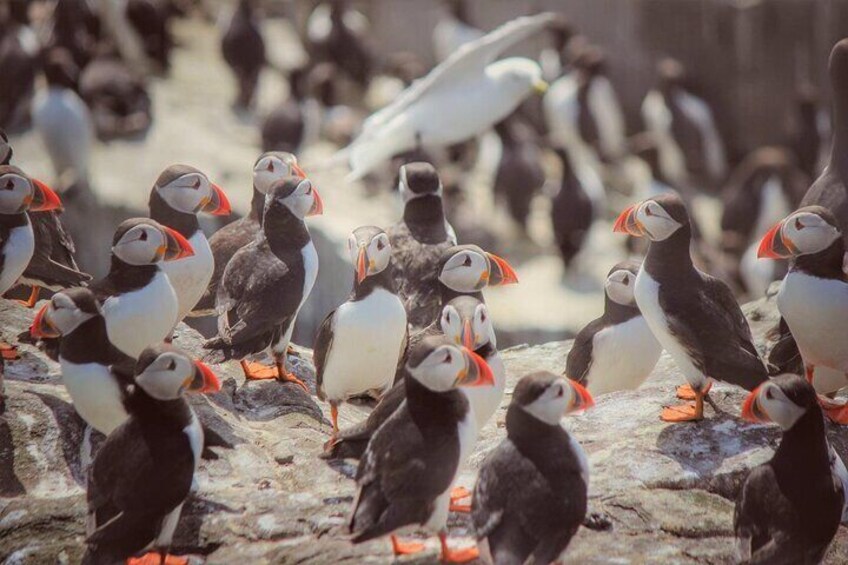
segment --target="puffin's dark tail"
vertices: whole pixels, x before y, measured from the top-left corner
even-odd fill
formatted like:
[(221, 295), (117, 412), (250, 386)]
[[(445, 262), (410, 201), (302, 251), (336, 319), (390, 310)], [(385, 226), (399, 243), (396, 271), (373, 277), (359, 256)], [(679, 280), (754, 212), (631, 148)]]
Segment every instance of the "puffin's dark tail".
[(201, 361), (214, 364), (219, 364), (231, 359), (233, 355), (232, 347), (226, 343), (224, 339), (220, 337), (216, 337), (208, 340), (203, 343), (203, 348), (209, 350), (203, 357)]
[(328, 460), (349, 458), (359, 460), (366, 450), (370, 437), (360, 438), (348, 438), (342, 437), (343, 432), (335, 440), (331, 440), (320, 457)]
[(790, 331), (788, 326), (782, 316), (779, 323), (767, 333), (767, 337), (777, 341), (769, 352), (766, 359), (770, 375), (774, 376), (779, 374), (788, 373), (803, 375), (804, 371), (803, 362), (795, 340)]

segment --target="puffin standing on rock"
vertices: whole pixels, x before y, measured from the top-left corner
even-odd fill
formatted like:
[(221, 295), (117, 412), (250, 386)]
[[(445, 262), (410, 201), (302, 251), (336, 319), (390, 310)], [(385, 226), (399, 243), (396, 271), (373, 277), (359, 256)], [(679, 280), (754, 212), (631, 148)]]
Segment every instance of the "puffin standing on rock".
[(524, 376), (516, 387), (507, 414), (507, 436), (482, 464), (474, 493), (472, 517), (481, 554), (488, 563), (552, 563), (557, 562), (586, 516), (589, 476), (588, 460), (580, 444), (561, 426), (560, 421), (566, 414), (578, 412), (592, 407), (594, 403), (590, 393), (579, 384), (545, 371)]
[(637, 389), (650, 374), (659, 359), (662, 349), (639, 309), (634, 294), (640, 264), (635, 261), (625, 261), (615, 265), (610, 271), (605, 282), (605, 305), (604, 314), (591, 322), (579, 332), (568, 355), (565, 376), (584, 385), (593, 396), (619, 390)]
[[(204, 439), (199, 420), (183, 397), (183, 392), (220, 390), (220, 382), (209, 368), (170, 346), (163, 344), (143, 350), (136, 366), (135, 391), (128, 405), (130, 418), (108, 436), (89, 470), (87, 497), (88, 504), (87, 549), (81, 562), (86, 565), (112, 564), (125, 561), (140, 564), (153, 562), (184, 565), (188, 560), (167, 556), (183, 505), (189, 493), (200, 458)], [(132, 557), (149, 548), (153, 552), (137, 560)]]
[[(218, 336), (205, 342), (204, 347), (211, 350), (207, 357), (218, 362), (230, 359), (240, 359), (246, 379), (276, 379), (297, 384), (308, 392), (308, 387), (294, 375), (285, 370), (285, 359), (298, 312), (310, 294), (318, 274), (318, 256), (304, 219), (323, 213), (322, 200), (310, 181), (296, 177), (287, 177), (273, 183), (266, 198), (262, 228), (253, 242), (239, 250), (228, 263), (219, 285), (216, 304), (218, 312)], [(245, 361), (246, 356), (270, 349), (275, 367)]]
[(371, 392), (380, 398), (392, 385), (399, 360), (404, 352), (407, 334), (407, 317), (403, 304), (395, 292), (390, 264), (392, 251), (387, 234), (377, 227), (367, 226), (355, 229), (348, 241), (349, 252), (356, 269), (353, 290), (349, 299), (326, 317), (322, 323), (315, 341), (314, 354), (318, 397), (329, 401), (334, 435), (338, 433), (338, 408), (340, 403), (353, 396)]
[(690, 386), (678, 388), (678, 397), (685, 399), (694, 399), (696, 403), (664, 408), (661, 418), (666, 422), (702, 420), (704, 399), (711, 385), (711, 379), (717, 379), (751, 390), (768, 379), (768, 372), (754, 345), (750, 328), (730, 289), (721, 281), (697, 270), (692, 263), (690, 248), (692, 233), (688, 212), (681, 198), (672, 192), (636, 204), (625, 210), (615, 222), (614, 231), (650, 239), (651, 243), (645, 260), (636, 279), (635, 296), (638, 307), (658, 341), (674, 360)]
[(177, 323), (183, 319), (195, 306), (206, 291), (214, 272), (214, 257), (209, 243), (198, 221), (197, 213), (204, 212), (217, 216), (228, 216), (231, 211), (230, 204), (223, 190), (209, 180), (203, 172), (186, 165), (172, 165), (164, 170), (157, 179), (150, 193), (149, 205), (150, 217), (161, 224), (177, 231), (192, 245), (193, 255), (163, 264), (162, 268), (167, 275), (176, 293), (179, 305)]
[(844, 465), (827, 441), (824, 422), (814, 388), (796, 375), (782, 375), (751, 392), (744, 403), (742, 414), (745, 419), (759, 423), (774, 422), (784, 430), (782, 440), (771, 460), (751, 470), (736, 501), (734, 523), (739, 561), (746, 563), (817, 563), (821, 562), (840, 525), (843, 515), (848, 477)]
[(471, 548), (457, 550), (448, 548), (446, 531), (451, 489), (464, 462), (471, 453), (477, 438), (477, 431), (468, 401), (456, 386), (491, 386), (493, 382), (491, 370), (483, 359), (467, 349), (455, 345), (443, 337), (428, 337), (412, 351), (404, 368), (406, 387), (406, 401), (375, 434), (360, 462), (356, 477), (358, 490), (349, 526), (353, 543), (360, 543), (391, 533), (394, 553), (398, 555), (421, 552), (424, 544), (400, 541), (392, 532), (406, 526), (419, 525), (438, 533), (441, 543), (441, 559), (447, 562), (466, 562), (477, 558), (478, 550)]
[(110, 269), (106, 277), (92, 283), (90, 287), (101, 305), (109, 339), (120, 351), (136, 359), (147, 346), (159, 343), (167, 337), (176, 325), (179, 308), (177, 296), (173, 287), (162, 267), (163, 262), (174, 261), (192, 256), (194, 252), (188, 240), (175, 230), (161, 225), (154, 220), (146, 218), (137, 218), (123, 221), (114, 234)]
[(215, 314), (215, 302), (219, 283), (229, 261), (238, 250), (252, 242), (261, 230), (266, 196), (274, 182), (288, 176), (296, 176), (306, 178), (304, 171), (298, 166), (296, 157), (292, 153), (282, 152), (266, 152), (259, 157), (253, 167), (253, 187), (250, 211), (247, 215), (223, 227), (214, 233), (208, 241), (214, 260), (214, 270), (205, 293), (195, 307), (190, 316), (206, 316)]

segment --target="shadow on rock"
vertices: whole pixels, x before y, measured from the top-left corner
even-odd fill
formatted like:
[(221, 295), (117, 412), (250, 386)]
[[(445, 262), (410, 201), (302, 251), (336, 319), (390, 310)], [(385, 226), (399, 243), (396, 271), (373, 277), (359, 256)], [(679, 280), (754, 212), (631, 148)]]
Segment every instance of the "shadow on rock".
[(322, 413), (312, 396), (308, 394), (299, 386), (291, 383), (285, 383), (274, 380), (249, 382), (238, 388), (235, 393), (234, 398), (236, 408), (245, 418), (255, 421), (268, 421), (292, 413), (300, 413), (312, 418), (319, 422), (324, 422)]
[(60, 437), (60, 444), (64, 459), (75, 481), (85, 488), (86, 480), (86, 471), (83, 467), (80, 449), (83, 440), (86, 424), (77, 413), (72, 404), (49, 394), (34, 392), (29, 393), (38, 397), (51, 412), (56, 422)]
[(5, 417), (0, 417), (0, 496), (6, 498), (10, 498), (26, 494), (26, 490), (15, 474), (15, 450), (12, 433)]

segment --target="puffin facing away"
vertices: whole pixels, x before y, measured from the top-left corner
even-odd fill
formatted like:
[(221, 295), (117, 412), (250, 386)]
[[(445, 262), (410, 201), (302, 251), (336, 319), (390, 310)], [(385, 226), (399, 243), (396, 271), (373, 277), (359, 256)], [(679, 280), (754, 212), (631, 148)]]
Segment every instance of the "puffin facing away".
[(392, 533), (393, 552), (397, 555), (421, 552), (424, 545), (399, 541), (393, 532), (406, 526), (418, 525), (438, 533), (442, 547), (441, 560), (448, 562), (467, 562), (477, 557), (476, 549), (453, 550), (448, 547), (446, 530), (451, 488), (461, 467), (473, 449), (477, 435), (468, 401), (456, 386), (491, 386), (493, 379), (489, 366), (473, 352), (453, 344), (444, 337), (428, 337), (411, 352), (405, 366), (406, 400), (372, 438), (360, 462), (356, 477), (358, 491), (349, 525), (353, 543), (359, 543)]
[(162, 263), (189, 257), (194, 253), (190, 243), (178, 232), (147, 218), (136, 218), (122, 222), (114, 234), (110, 270), (104, 278), (92, 283), (90, 287), (101, 304), (109, 339), (120, 351), (135, 359), (147, 347), (159, 343), (168, 336), (176, 324), (179, 307), (175, 291), (162, 267)]
[(584, 187), (582, 182), (575, 169), (571, 154), (568, 149), (559, 147), (554, 150), (562, 164), (562, 176), (559, 190), (552, 199), (551, 206), (551, 219), (556, 243), (566, 270), (570, 269), (574, 260), (581, 250), (592, 226), (595, 215), (595, 207), (592, 198)]
[(762, 423), (775, 422), (783, 431), (782, 440), (771, 460), (753, 469), (748, 475), (736, 501), (734, 523), (739, 561), (747, 563), (819, 563), (823, 558), (842, 521), (848, 477), (843, 462), (827, 442), (823, 417), (813, 387), (795, 375), (782, 375), (760, 386), (747, 397), (741, 413), (746, 420)]
[(149, 203), (150, 217), (163, 225), (173, 229), (189, 241), (194, 252), (191, 256), (163, 264), (162, 268), (167, 275), (176, 293), (179, 304), (177, 322), (181, 321), (195, 306), (206, 291), (214, 272), (214, 257), (209, 243), (199, 224), (197, 214), (203, 212), (218, 216), (228, 216), (231, 211), (231, 206), (223, 190), (209, 180), (204, 173), (188, 165), (172, 165), (164, 170), (156, 180), (150, 194)]
[(296, 176), (306, 179), (306, 175), (297, 164), (297, 159), (293, 154), (284, 152), (266, 152), (259, 157), (253, 167), (253, 187), (251, 205), (248, 215), (226, 225), (214, 233), (208, 241), (214, 260), (214, 270), (206, 291), (189, 316), (203, 316), (215, 314), (215, 301), (220, 280), (229, 261), (238, 250), (252, 242), (261, 230), (266, 196), (274, 182), (288, 176)]
[[(320, 215), (324, 209), (321, 198), (309, 180), (296, 177), (287, 177), (273, 183), (266, 198), (262, 228), (253, 242), (239, 250), (228, 263), (218, 288), (216, 307), (218, 311), (218, 336), (204, 343), (205, 348), (211, 350), (207, 357), (218, 361), (240, 359), (246, 379), (276, 379), (297, 384), (308, 392), (306, 385), (285, 369), (285, 358), (298, 312), (312, 290), (318, 271), (318, 256), (304, 220), (309, 216)], [(274, 361), (274, 367), (246, 363), (245, 357), (269, 349)]]
[(225, 60), (237, 78), (238, 93), (235, 104), (238, 108), (248, 108), (252, 104), (261, 71), (266, 62), (266, 52), (265, 44), (255, 12), (255, 0), (239, 0), (238, 4), (222, 39), (222, 52)]
[(507, 414), (507, 436), (482, 464), (474, 492), (472, 517), (481, 555), (489, 563), (552, 563), (557, 562), (586, 516), (589, 471), (587, 458), (580, 444), (561, 426), (560, 421), (565, 415), (590, 408), (594, 403), (592, 397), (580, 384), (545, 371), (524, 376), (516, 387)]
[[(848, 353), (844, 345), (844, 338), (848, 333), (848, 277), (843, 271), (843, 261), (845, 250), (842, 233), (833, 214), (825, 208), (818, 206), (808, 206), (799, 209), (773, 227), (762, 239), (758, 255), (774, 259), (792, 259), (792, 264), (780, 287), (777, 297), (778, 309), (796, 342), (805, 367), (807, 380), (822, 394), (835, 392), (848, 384)], [(829, 417), (842, 424), (848, 423), (848, 411), (840, 406), (827, 411)], [(831, 371), (816, 371), (817, 367)]]
[(373, 392), (379, 398), (392, 386), (399, 359), (403, 356), (407, 334), (407, 317), (403, 304), (394, 290), (390, 263), (392, 252), (387, 234), (377, 227), (366, 226), (355, 229), (349, 239), (348, 246), (352, 261), (356, 267), (353, 290), (349, 299), (326, 317), (322, 323), (315, 341), (314, 360), (319, 398), (330, 402), (334, 436), (338, 431), (338, 408), (340, 403), (352, 396)]
[(88, 512), (86, 551), (81, 562), (86, 565), (111, 564), (124, 561), (150, 548), (154, 554), (146, 559), (159, 559), (159, 563), (173, 563), (175, 558), (166, 559), (184, 502), (189, 493), (200, 458), (203, 441), (203, 431), (197, 417), (182, 396), (183, 392), (220, 390), (220, 382), (208, 367), (170, 346), (163, 344), (143, 350), (136, 366), (135, 389), (128, 407), (130, 418), (110, 434), (98, 453), (89, 471), (87, 492)]
[(677, 389), (681, 398), (694, 399), (696, 403), (664, 408), (661, 418), (670, 423), (703, 419), (703, 403), (713, 378), (751, 390), (768, 379), (768, 372), (753, 343), (750, 327), (731, 291), (725, 283), (697, 270), (693, 265), (690, 253), (692, 231), (688, 213), (682, 199), (674, 193), (668, 193), (636, 204), (625, 210), (616, 221), (614, 231), (647, 238), (651, 241), (648, 253), (636, 279), (635, 296), (637, 305), (659, 343), (671, 356), (690, 386)]
[(610, 271), (605, 282), (605, 303), (604, 314), (591, 322), (579, 332), (568, 355), (565, 376), (582, 384), (594, 396), (614, 391), (636, 389), (644, 382), (656, 365), (662, 350), (636, 303), (634, 292), (640, 265), (637, 261), (624, 261), (615, 265)]

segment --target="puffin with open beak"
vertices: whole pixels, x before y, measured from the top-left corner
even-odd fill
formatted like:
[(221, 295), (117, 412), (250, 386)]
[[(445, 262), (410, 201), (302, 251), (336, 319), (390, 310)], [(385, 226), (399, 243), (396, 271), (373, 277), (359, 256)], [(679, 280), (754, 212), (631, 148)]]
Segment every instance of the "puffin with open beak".
[(467, 398), (456, 387), (492, 386), (494, 379), (491, 370), (483, 359), (466, 348), (457, 346), (445, 337), (427, 337), (411, 352), (405, 365), (406, 401), (374, 434), (360, 462), (356, 477), (358, 491), (349, 525), (353, 543), (359, 543), (390, 534), (395, 555), (414, 553), (423, 551), (423, 544), (399, 541), (394, 532), (407, 526), (421, 526), (438, 533), (441, 543), (441, 559), (448, 562), (466, 562), (478, 557), (476, 548), (453, 549), (448, 546), (446, 529), (451, 489), (460, 470), (473, 449), (477, 439), (477, 430)]
[[(35, 238), (28, 212), (37, 212), (61, 209), (61, 202), (57, 194), (45, 184), (28, 176), (18, 168), (10, 165), (0, 165), (0, 294), (7, 292), (21, 279), (35, 252)], [(13, 360), (18, 358), (17, 349), (10, 344), (3, 342), (0, 346), (0, 353), (5, 360)]]
[(702, 420), (704, 400), (713, 378), (751, 390), (768, 379), (768, 371), (753, 343), (750, 327), (731, 291), (724, 282), (699, 271), (693, 264), (690, 253), (691, 226), (686, 206), (677, 194), (668, 193), (638, 203), (625, 210), (615, 222), (614, 231), (651, 240), (649, 250), (636, 278), (634, 295), (638, 306), (655, 337), (672, 358), (690, 386), (678, 388), (678, 397), (695, 402), (665, 408), (660, 417), (670, 422)]
[(748, 395), (742, 409), (742, 417), (754, 423), (776, 423), (783, 431), (782, 439), (771, 460), (751, 470), (737, 498), (734, 519), (739, 562), (747, 563), (819, 563), (823, 558), (842, 521), (848, 516), (845, 503), (848, 472), (839, 456), (828, 443), (825, 431), (825, 423), (813, 387), (801, 377), (794, 375), (781, 375), (762, 385)]
[(392, 250), (388, 236), (381, 228), (366, 226), (355, 229), (348, 241), (348, 248), (355, 270), (353, 289), (349, 299), (326, 317), (320, 327), (314, 346), (314, 362), (316, 370), (317, 392), (319, 398), (330, 403), (334, 438), (338, 431), (338, 409), (340, 404), (350, 397), (370, 393), (378, 399), (392, 386), (399, 360), (404, 353), (407, 339), (407, 317), (403, 304), (395, 291), (392, 269)]
[[(804, 364), (806, 376), (819, 393), (826, 394), (834, 392), (848, 385), (848, 351), (843, 340), (848, 333), (848, 279), (843, 270), (845, 251), (843, 234), (835, 217), (828, 209), (820, 206), (807, 206), (795, 211), (776, 225), (762, 238), (757, 256), (778, 259), (792, 259), (789, 271), (781, 284), (777, 297), (778, 309), (796, 342)], [(826, 414), (837, 423), (848, 424), (848, 409), (839, 404), (827, 401)]]
[[(220, 390), (220, 381), (209, 368), (170, 345), (161, 344), (142, 351), (135, 368), (135, 391), (127, 404), (129, 419), (112, 432), (102, 446), (89, 470), (87, 494), (88, 512), (85, 563), (152, 563), (187, 564), (188, 560), (168, 555), (184, 501), (188, 495), (199, 463), (204, 439), (203, 430), (197, 417), (182, 393)], [(146, 549), (153, 553), (137, 558)]]
[(202, 212), (217, 216), (228, 216), (231, 212), (231, 206), (224, 191), (199, 170), (187, 165), (172, 165), (164, 170), (156, 180), (150, 194), (149, 203), (150, 217), (161, 224), (177, 231), (192, 245), (193, 255), (165, 263), (162, 267), (174, 288), (179, 304), (177, 322), (181, 321), (195, 306), (206, 291), (214, 271), (214, 259), (209, 242), (200, 226), (197, 215)]
[(488, 563), (552, 563), (557, 562), (586, 516), (589, 479), (588, 460), (581, 446), (559, 423), (565, 415), (581, 412), (592, 407), (594, 402), (590, 393), (577, 382), (546, 372), (539, 372), (522, 377), (515, 389), (506, 417), (507, 436), (482, 464), (474, 491), (472, 518), (481, 554)]
[(106, 277), (92, 283), (90, 287), (101, 306), (109, 339), (124, 354), (136, 359), (146, 347), (159, 343), (169, 335), (177, 321), (179, 305), (176, 293), (162, 267), (163, 263), (191, 257), (194, 252), (191, 243), (176, 230), (163, 226), (154, 220), (146, 218), (136, 218), (121, 222), (114, 235), (110, 270)]

